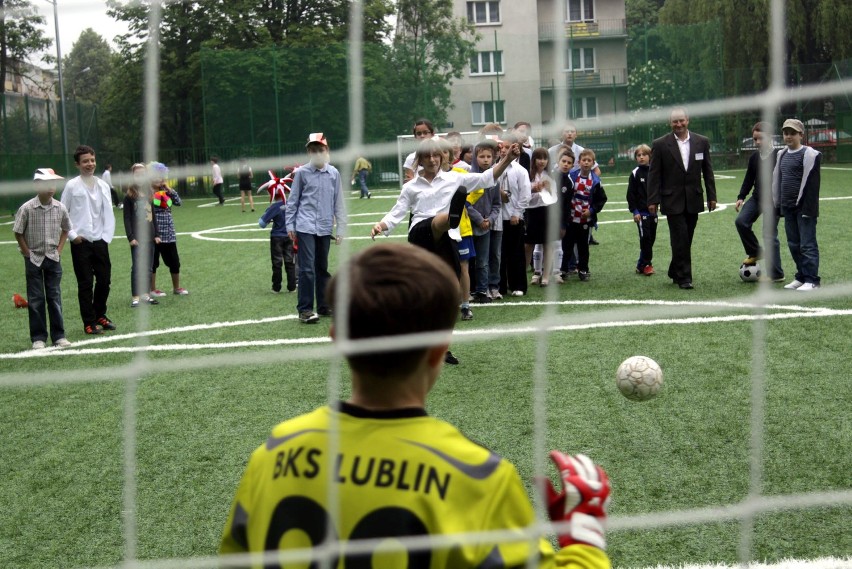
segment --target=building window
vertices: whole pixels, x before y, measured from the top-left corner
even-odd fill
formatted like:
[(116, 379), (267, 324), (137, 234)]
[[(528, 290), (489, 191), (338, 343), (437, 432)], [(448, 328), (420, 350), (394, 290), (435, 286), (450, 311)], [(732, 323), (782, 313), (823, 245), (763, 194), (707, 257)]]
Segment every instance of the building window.
[(488, 51), (475, 53), (471, 58), (470, 63), (470, 75), (494, 75), (503, 73), (502, 56), (502, 51)]
[(569, 49), (570, 57), (566, 57), (567, 63), (567, 70), (582, 71), (595, 71), (595, 53), (594, 48), (575, 48), (570, 50)]
[(583, 22), (594, 21), (594, 0), (567, 0), (567, 21), (572, 22)]
[(467, 4), (467, 13), (469, 23), (477, 25), (490, 24), (500, 24), (500, 14), (499, 1), (469, 1)]
[(597, 118), (597, 101), (595, 97), (575, 97), (573, 100), (573, 109), (572, 118), (583, 118), (588, 119)]
[(503, 124), (506, 122), (505, 119), (504, 107), (505, 101), (500, 100), (496, 101), (475, 101), (471, 103), (472, 121), (472, 125), (482, 125), (494, 122)]

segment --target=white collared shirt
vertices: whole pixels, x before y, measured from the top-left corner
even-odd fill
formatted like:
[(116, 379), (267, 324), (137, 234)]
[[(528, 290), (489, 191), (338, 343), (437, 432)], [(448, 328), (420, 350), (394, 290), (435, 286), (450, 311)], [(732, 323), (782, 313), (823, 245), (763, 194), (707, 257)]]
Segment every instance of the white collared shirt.
[(514, 216), (519, 217), (523, 217), (525, 209), (529, 206), (531, 194), (531, 184), (529, 178), (529, 172), (515, 160), (510, 165), (499, 179), (500, 189), (509, 194), (509, 202), (502, 204), (502, 220), (508, 220)]
[(61, 203), (67, 208), (71, 222), (71, 229), (68, 236), (68, 241), (73, 241), (79, 236), (85, 240), (91, 242), (103, 240), (109, 243), (113, 239), (115, 230), (115, 219), (112, 206), (109, 186), (102, 180), (96, 177), (91, 178), (94, 182), (94, 186), (91, 190), (79, 175), (67, 182), (61, 196)]
[(448, 211), (453, 195), (460, 186), (464, 186), (468, 193), (479, 188), (487, 188), (495, 185), (492, 168), (490, 168), (483, 173), (463, 173), (451, 170), (439, 172), (431, 182), (427, 181), (424, 177), (418, 176), (404, 184), (397, 201), (391, 210), (381, 220), (388, 228), (385, 234), (389, 234), (411, 212), (412, 216), (409, 230), (421, 221), (435, 216), (439, 213)]
[(687, 131), (687, 136), (685, 140), (680, 139), (675, 134), (675, 138), (678, 143), (679, 148), (683, 163), (684, 170), (687, 170), (689, 165), (690, 139), (689, 131)]

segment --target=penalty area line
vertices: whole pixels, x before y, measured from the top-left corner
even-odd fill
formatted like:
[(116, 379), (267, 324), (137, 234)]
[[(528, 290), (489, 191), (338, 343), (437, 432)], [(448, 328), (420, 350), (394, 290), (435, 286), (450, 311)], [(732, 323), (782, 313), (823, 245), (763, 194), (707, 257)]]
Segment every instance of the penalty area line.
[[(842, 310), (824, 309), (818, 312), (796, 312), (752, 315), (748, 314), (710, 317), (695, 317), (679, 319), (658, 319), (634, 321), (613, 321), (563, 325), (531, 326), (495, 329), (483, 328), (462, 330), (457, 329), (453, 332), (453, 336), (505, 336), (542, 331), (555, 332), (613, 328), (670, 325), (688, 325), (718, 323), (724, 323), (783, 320), (795, 318), (807, 318), (852, 315), (852, 309)], [(327, 336), (306, 338), (282, 338), (267, 340), (189, 344), (165, 344), (103, 348), (79, 348), (80, 343), (71, 348), (51, 348), (43, 350), (28, 350), (20, 353), (0, 354), (0, 359), (24, 359), (44, 357), (118, 353), (136, 353), (150, 351), (194, 351), (198, 350), (281, 346), (286, 345), (302, 345), (326, 343), (330, 341)], [(259, 321), (239, 321), (243, 323), (220, 323), (218, 327), (253, 324)], [(171, 332), (161, 330), (145, 332), (146, 335), (160, 335)], [(215, 328), (216, 324), (191, 327), (192, 329)], [(296, 316), (278, 317), (278, 319), (294, 319)], [(129, 335), (124, 335), (126, 340)]]

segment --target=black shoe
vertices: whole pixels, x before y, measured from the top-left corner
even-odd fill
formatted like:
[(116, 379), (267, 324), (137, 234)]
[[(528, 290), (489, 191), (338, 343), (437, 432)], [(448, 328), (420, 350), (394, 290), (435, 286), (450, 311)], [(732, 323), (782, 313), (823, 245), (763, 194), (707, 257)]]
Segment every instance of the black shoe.
[(680, 289), (688, 290), (694, 288), (692, 282), (690, 281), (684, 281), (678, 284)]
[(461, 311), (461, 320), (466, 321), (474, 320), (473, 319), (473, 313), (471, 309), (469, 308), (462, 308)]
[(599, 243), (594, 237), (590, 237), (589, 241), (589, 245), (599, 245)]
[(492, 302), (492, 300), (487, 293), (481, 292), (475, 292), (473, 295), (473, 302), (480, 304), (487, 304)]
[(321, 316), (328, 317), (332, 316), (332, 309), (330, 308), (321, 308), (323, 309), (318, 309), (317, 313)]
[(467, 191), (464, 186), (460, 186), (453, 195), (449, 210), (449, 224), (451, 229), (455, 229), (459, 227), (460, 222), (465, 205), (467, 202)]
[(447, 351), (445, 355), (445, 363), (448, 364), (453, 365), (457, 365), (459, 364), (459, 360), (449, 351)]
[(103, 330), (107, 330), (112, 331), (116, 330), (116, 327), (112, 321), (104, 315), (97, 319), (97, 323)]

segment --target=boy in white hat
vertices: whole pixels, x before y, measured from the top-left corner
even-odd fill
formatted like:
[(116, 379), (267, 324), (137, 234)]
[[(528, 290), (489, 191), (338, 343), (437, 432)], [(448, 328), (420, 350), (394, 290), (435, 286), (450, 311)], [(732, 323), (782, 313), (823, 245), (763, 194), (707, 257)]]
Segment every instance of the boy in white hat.
[(33, 350), (45, 348), (48, 338), (47, 315), (50, 319), (50, 337), (56, 347), (65, 347), (71, 344), (65, 337), (60, 284), (62, 275), (60, 256), (71, 227), (69, 214), (65, 206), (54, 198), (58, 180), (64, 179), (49, 168), (39, 168), (34, 175), (34, 185), (38, 196), (23, 204), (16, 213), (13, 229), (21, 253), (25, 259), (30, 335)]
[[(340, 174), (336, 168), (329, 164), (329, 147), (323, 133), (311, 133), (306, 146), (310, 161), (296, 170), (285, 210), (287, 234), (298, 247), (297, 259), (298, 271), (298, 293), (297, 308), (300, 322), (307, 324), (317, 323), (319, 316), (331, 316), (331, 309), (325, 297), (325, 291), (330, 275), (328, 268), (329, 249), (332, 238), (338, 245), (345, 231), (346, 223)], [(314, 313), (314, 299), (317, 309)], [(332, 237), (336, 226), (336, 236)]]

